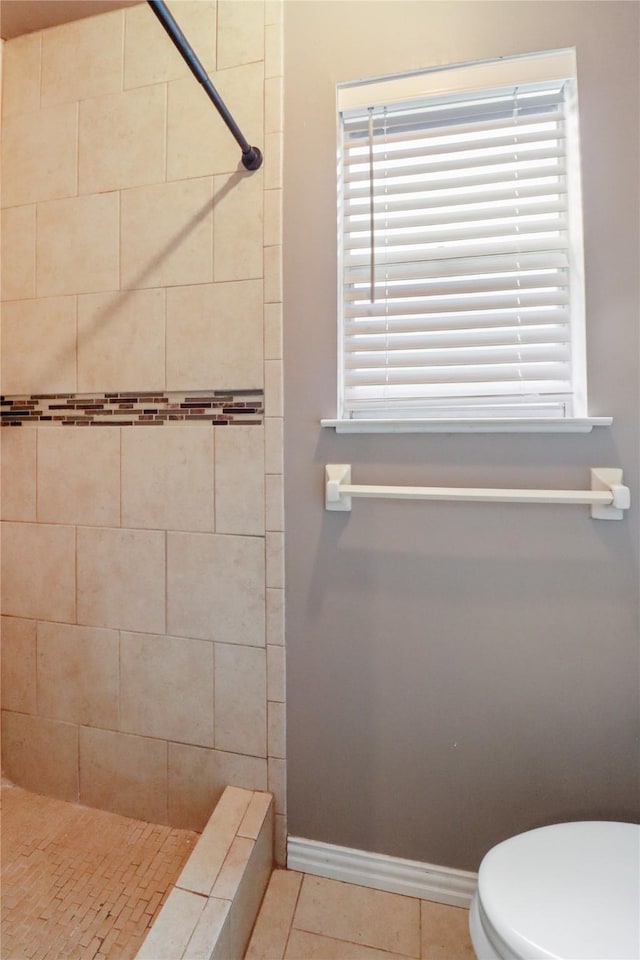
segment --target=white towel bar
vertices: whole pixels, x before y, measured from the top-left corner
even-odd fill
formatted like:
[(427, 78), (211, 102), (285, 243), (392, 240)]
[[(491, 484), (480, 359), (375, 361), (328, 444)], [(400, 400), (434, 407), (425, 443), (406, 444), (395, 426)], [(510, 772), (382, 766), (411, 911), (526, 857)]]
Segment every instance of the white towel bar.
[(325, 468), (326, 481), (325, 506), (328, 511), (351, 511), (351, 497), (486, 502), (543, 503), (591, 505), (591, 517), (595, 519), (622, 519), (623, 513), (630, 505), (630, 490), (622, 484), (622, 470), (617, 468), (591, 468), (591, 490), (557, 490), (428, 487), (359, 485), (351, 483), (351, 464), (328, 464)]

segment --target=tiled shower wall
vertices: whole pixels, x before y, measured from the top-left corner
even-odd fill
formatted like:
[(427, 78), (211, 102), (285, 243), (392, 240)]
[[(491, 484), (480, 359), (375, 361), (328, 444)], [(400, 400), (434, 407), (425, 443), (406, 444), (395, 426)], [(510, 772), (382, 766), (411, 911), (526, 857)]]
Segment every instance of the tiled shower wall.
[(206, 392), (261, 400), (248, 422), (162, 419), (156, 422), (64, 424), (53, 419), (2, 428), (3, 767), (9, 778), (30, 789), (140, 818), (198, 830), (204, 825), (225, 784), (274, 791), (281, 852), (285, 810), (281, 329), (282, 4), (269, 0), (174, 0), (170, 7), (250, 141), (264, 149), (265, 166), (254, 174), (239, 169), (240, 150), (145, 3), (8, 41), (3, 53), (2, 316), (2, 393), (11, 399), (64, 394), (60, 403), (121, 393), (170, 402)]

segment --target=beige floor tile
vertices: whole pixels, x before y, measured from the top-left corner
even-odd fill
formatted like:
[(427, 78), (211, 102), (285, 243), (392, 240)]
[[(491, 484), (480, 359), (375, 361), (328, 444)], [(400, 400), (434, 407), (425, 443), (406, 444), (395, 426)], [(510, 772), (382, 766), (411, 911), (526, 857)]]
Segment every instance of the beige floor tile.
[(420, 902), (415, 899), (318, 877), (305, 876), (294, 919), (294, 928), (392, 952), (417, 959), (420, 955)]
[(271, 876), (260, 912), (245, 956), (245, 960), (282, 960), (290, 930), (302, 880), (302, 874), (293, 871), (275, 870)]
[(423, 960), (474, 960), (475, 956), (471, 943), (468, 929), (469, 911), (463, 908), (427, 901), (421, 901), (422, 955)]
[(2, 616), (1, 625), (2, 633), (1, 696), (3, 709), (32, 714), (36, 713), (36, 621)]
[(284, 956), (288, 960), (407, 960), (403, 955), (377, 949), (298, 930), (292, 930)]

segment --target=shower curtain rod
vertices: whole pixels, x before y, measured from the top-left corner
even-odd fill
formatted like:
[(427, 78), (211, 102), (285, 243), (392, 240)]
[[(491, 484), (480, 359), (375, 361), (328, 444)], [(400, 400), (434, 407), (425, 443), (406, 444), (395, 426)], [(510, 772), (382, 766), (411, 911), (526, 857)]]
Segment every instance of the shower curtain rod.
[(148, 0), (149, 5), (182, 56), (189, 68), (214, 104), (228, 128), (241, 148), (242, 152), (242, 163), (245, 168), (252, 171), (259, 169), (262, 164), (263, 158), (260, 149), (250, 145), (243, 135), (225, 104), (215, 88), (203, 66), (172, 15), (168, 9), (164, 0)]

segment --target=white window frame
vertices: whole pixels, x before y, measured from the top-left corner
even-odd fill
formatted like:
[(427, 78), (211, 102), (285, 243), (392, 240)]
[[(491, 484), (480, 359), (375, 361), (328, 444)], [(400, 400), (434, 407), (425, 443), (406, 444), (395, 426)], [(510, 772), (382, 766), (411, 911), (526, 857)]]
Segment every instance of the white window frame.
[(339, 312), (338, 363), (338, 419), (323, 420), (321, 425), (335, 428), (340, 432), (589, 432), (594, 425), (609, 425), (613, 420), (609, 417), (589, 417), (587, 413), (583, 259), (578, 131), (575, 50), (563, 50), (453, 66), (339, 85), (337, 90), (338, 134), (341, 143), (341, 117), (360, 113), (372, 106), (384, 105), (461, 99), (467, 94), (527, 84), (566, 80), (571, 88), (568, 95), (576, 101), (568, 112), (569, 121), (566, 125), (569, 155), (573, 164), (568, 202), (571, 299), (571, 365), (574, 390), (570, 416), (558, 415), (557, 411), (536, 416), (536, 410), (520, 417), (514, 409), (509, 409), (504, 416), (475, 414), (467, 403), (461, 416), (428, 408), (394, 411), (393, 405), (370, 418), (364, 413), (344, 412), (344, 295), (341, 207), (339, 202), (339, 248), (338, 295)]

